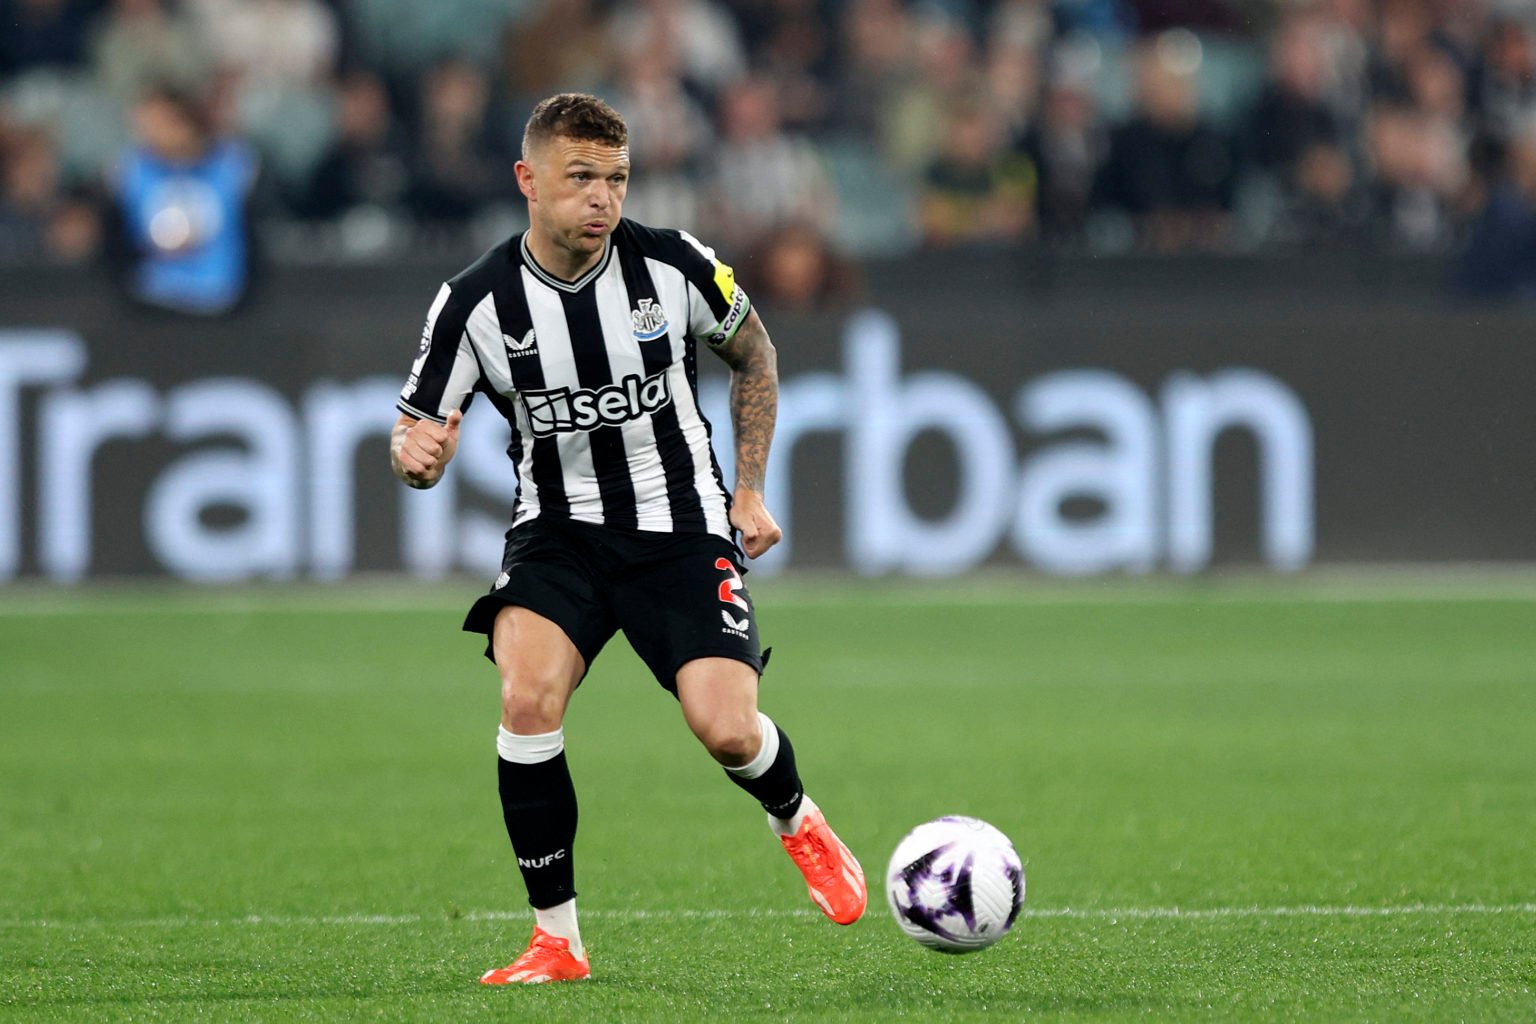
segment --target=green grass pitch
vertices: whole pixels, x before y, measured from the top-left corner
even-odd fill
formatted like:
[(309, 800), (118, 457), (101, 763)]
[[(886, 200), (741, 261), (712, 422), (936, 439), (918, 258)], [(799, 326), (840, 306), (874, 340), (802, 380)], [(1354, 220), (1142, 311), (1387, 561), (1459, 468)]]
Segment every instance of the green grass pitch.
[[(755, 579), (765, 639), (777, 648), (761, 701), (794, 738), (807, 786), (863, 861), (873, 886), (871, 912), (849, 929), (822, 920), (752, 802), (724, 779), (620, 640), (610, 648), (576, 697), (565, 728), (583, 815), (576, 862), (593, 982), (507, 990), (474, 982), (521, 951), (530, 926), (495, 799), (496, 676), (457, 622), (478, 584), (431, 592), (265, 591), (0, 592), (0, 1019), (49, 1021), (229, 1021), (1242, 1020), (1536, 1020), (1536, 593), (1209, 585), (877, 589)], [(958, 958), (927, 952), (901, 936), (882, 903), (885, 860), (906, 829), (944, 812), (980, 815), (1010, 834), (1025, 860), (1030, 898), (1015, 931), (990, 950)]]

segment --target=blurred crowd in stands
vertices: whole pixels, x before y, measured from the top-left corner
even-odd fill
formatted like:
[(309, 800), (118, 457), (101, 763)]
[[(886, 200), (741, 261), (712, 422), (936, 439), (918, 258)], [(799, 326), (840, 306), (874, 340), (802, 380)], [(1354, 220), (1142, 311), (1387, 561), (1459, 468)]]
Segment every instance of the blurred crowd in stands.
[[(810, 307), (852, 287), (855, 261), (927, 246), (1043, 247), (1081, 253), (1280, 252), (1334, 246), (1452, 256), (1469, 291), (1536, 295), (1536, 4), (1523, 0), (177, 0), (0, 0), (0, 262), (83, 261), (155, 247), (183, 252), (217, 236), (255, 239), (268, 255), (291, 260), (354, 260), (484, 248), (525, 222), (511, 169), (531, 105), (552, 91), (596, 91), (629, 118), (635, 173), (626, 214), (645, 222), (686, 227), (739, 260), (755, 258), (779, 301)], [(180, 168), (197, 165), (216, 199), (174, 201)], [(170, 291), (215, 310), (225, 299), (214, 284), (168, 280)]]

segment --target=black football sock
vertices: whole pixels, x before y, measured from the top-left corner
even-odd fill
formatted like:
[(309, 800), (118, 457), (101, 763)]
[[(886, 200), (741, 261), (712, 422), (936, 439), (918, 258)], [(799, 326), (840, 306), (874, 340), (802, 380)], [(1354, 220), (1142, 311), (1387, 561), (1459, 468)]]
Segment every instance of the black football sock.
[(803, 798), (803, 789), (797, 769), (792, 745), (788, 737), (765, 715), (759, 713), (763, 734), (763, 745), (756, 757), (745, 766), (724, 769), (729, 778), (759, 801), (770, 815), (785, 820), (795, 817)]
[(563, 748), (551, 758), (534, 763), (522, 763), (498, 757), (499, 790), (506, 828), (533, 907), (537, 909), (551, 908), (575, 897), (572, 850), (577, 824), (577, 800)]

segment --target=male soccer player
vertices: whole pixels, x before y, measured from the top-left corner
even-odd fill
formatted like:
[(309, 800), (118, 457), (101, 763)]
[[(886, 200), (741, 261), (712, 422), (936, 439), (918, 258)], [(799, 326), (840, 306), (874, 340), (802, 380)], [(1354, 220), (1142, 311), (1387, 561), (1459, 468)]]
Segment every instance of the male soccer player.
[[(540, 102), (526, 126), (516, 180), (529, 205), (530, 229), (492, 249), (441, 288), (429, 312), (418, 355), (401, 396), (390, 450), (394, 472), (413, 488), (435, 485), (456, 451), (463, 412), (477, 391), (513, 428), (509, 452), (519, 485), (500, 576), (465, 618), (464, 630), (485, 633), (503, 684), (498, 770), (504, 820), (536, 917), (532, 940), (520, 958), (480, 978), (487, 985), (585, 979), (591, 972), (578, 931), (572, 854), (578, 807), (564, 753), (562, 723), (568, 701), (606, 641), (620, 628), (661, 685), (677, 697), (687, 724), (732, 780), (759, 801), (821, 910), (841, 925), (858, 919), (868, 900), (861, 866), (802, 789), (790, 740), (756, 705), (763, 661), (752, 602), (741, 580), (743, 556), (759, 557), (782, 536), (761, 495), (777, 403), (776, 350), (731, 269), (687, 233), (643, 227), (620, 217), (630, 170), (625, 121), (592, 95), (560, 94)], [(731, 367), (730, 405), (735, 435), (735, 494), (724, 489), (696, 392), (696, 344), (701, 340)]]

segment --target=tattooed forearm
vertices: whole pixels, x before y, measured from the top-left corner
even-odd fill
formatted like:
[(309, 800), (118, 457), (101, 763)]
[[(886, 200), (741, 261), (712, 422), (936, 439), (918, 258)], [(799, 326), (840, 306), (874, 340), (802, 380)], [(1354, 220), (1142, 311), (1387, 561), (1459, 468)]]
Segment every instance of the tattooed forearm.
[(732, 369), (730, 388), (730, 405), (735, 438), (736, 460), (736, 485), (760, 492), (764, 490), (766, 467), (776, 419), (778, 388), (776, 351), (755, 309), (732, 340), (719, 351)]

